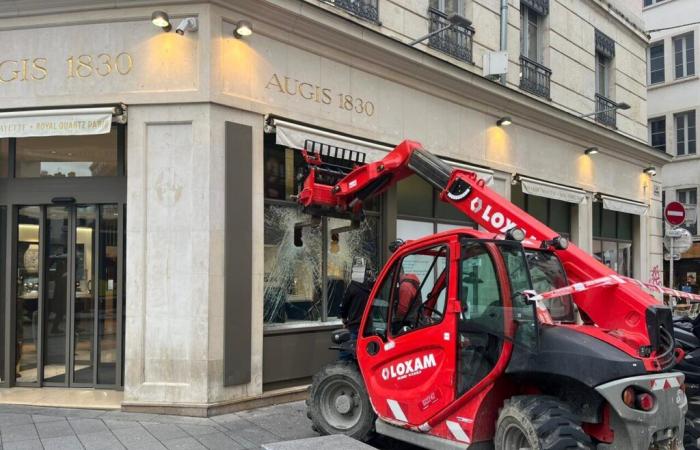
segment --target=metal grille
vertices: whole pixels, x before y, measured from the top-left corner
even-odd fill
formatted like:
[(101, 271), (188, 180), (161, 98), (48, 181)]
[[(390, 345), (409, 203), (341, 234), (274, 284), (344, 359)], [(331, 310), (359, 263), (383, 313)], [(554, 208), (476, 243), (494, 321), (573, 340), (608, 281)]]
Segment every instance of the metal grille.
[[(460, 60), (471, 63), (472, 61), (472, 48), (474, 29), (470, 27), (454, 26), (453, 27), (430, 37), (428, 44), (430, 47), (450, 55)], [(431, 8), (429, 11), (429, 32), (433, 32), (450, 25), (446, 14), (438, 10)]]
[(378, 0), (326, 0), (330, 3), (351, 13), (352, 14), (364, 19), (375, 22), (379, 22), (378, 5)]
[(550, 97), (550, 80), (552, 71), (546, 67), (526, 57), (521, 55), (520, 60), (521, 67), (520, 84), (520, 88), (535, 95), (549, 99)]
[(596, 94), (596, 111), (605, 111), (596, 114), (596, 121), (604, 125), (615, 128), (616, 126), (616, 110), (611, 108), (618, 106), (615, 102), (599, 94)]
[(601, 53), (609, 58), (614, 58), (615, 54), (615, 41), (611, 38), (599, 30), (597, 28), (595, 31), (595, 43), (596, 51)]

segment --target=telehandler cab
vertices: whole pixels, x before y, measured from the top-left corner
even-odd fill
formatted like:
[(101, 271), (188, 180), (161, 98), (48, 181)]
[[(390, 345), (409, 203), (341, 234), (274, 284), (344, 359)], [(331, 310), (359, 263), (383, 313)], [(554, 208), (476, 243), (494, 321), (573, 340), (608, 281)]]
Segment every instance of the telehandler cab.
[[(355, 353), (355, 360), (331, 363), (314, 376), (306, 405), (315, 429), (322, 434), (342, 433), (364, 441), (375, 432), (431, 449), (493, 448), (497, 450), (548, 449), (683, 449), (684, 417), (688, 405), (683, 390), (683, 374), (668, 371), (683, 354), (674, 344), (671, 310), (630, 280), (622, 277), (496, 193), (472, 172), (453, 168), (412, 141), (404, 141), (379, 161), (365, 163), (363, 154), (307, 141), (303, 154), (307, 164), (296, 201), (316, 219), (295, 225), (295, 244), (302, 245), (302, 228), (318, 223), (319, 216), (342, 217), (356, 224), (363, 219), (363, 202), (415, 173), (441, 191), (440, 199), (453, 205), (486, 231), (465, 228), (440, 233), (404, 243), (399, 241), (371, 291), (356, 341), (347, 339), (348, 332), (333, 332), (335, 345)], [(418, 285), (412, 289), (401, 289), (408, 276)]]

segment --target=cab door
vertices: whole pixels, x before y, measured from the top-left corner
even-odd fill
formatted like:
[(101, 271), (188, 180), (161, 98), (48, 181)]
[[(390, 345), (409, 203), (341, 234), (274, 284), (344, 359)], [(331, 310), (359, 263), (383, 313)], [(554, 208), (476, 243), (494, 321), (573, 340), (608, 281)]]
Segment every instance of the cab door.
[(381, 418), (419, 426), (455, 399), (456, 323), (459, 312), (456, 286), (459, 246), (456, 236), (449, 239), (399, 250), (377, 284), (371, 306), (366, 313), (357, 345), (358, 360), (373, 406)]

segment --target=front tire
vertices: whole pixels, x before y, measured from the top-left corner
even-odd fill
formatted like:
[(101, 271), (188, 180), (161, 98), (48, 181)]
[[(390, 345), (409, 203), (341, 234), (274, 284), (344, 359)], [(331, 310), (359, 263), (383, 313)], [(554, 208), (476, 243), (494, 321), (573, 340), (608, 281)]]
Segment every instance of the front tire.
[(553, 397), (543, 396), (518, 396), (506, 401), (497, 421), (495, 439), (495, 450), (519, 450), (523, 449), (536, 450), (593, 449), (591, 439), (583, 430), (579, 421), (568, 406)]
[(352, 361), (338, 361), (327, 365), (314, 375), (306, 402), (307, 406), (307, 416), (312, 420), (314, 429), (322, 435), (339, 434), (344, 434), (360, 441), (366, 441), (372, 437), (376, 416), (373, 410), (366, 391), (363, 380), (356, 363)]

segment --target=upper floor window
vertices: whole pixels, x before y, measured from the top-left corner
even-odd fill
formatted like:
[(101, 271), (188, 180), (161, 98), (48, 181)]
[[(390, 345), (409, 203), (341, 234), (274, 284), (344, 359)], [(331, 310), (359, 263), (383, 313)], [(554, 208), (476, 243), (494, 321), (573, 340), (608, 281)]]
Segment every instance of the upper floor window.
[(330, 3), (345, 10), (354, 15), (367, 20), (375, 22), (379, 22), (378, 5), (378, 0), (326, 0)]
[(666, 150), (666, 133), (665, 129), (666, 125), (666, 121), (665, 117), (655, 118), (649, 119), (648, 128), (649, 126), (649, 137), (650, 145), (656, 149), (665, 152)]
[(696, 124), (695, 111), (691, 111), (687, 112), (681, 113), (674, 115), (676, 132), (676, 155), (687, 155), (696, 154)]
[[(430, 36), (428, 43), (429, 46), (435, 49), (448, 54), (455, 58), (472, 63), (472, 51), (474, 30), (471, 26), (465, 25), (454, 25), (448, 29)], [(447, 27), (452, 24), (448, 19), (449, 15), (453, 14), (464, 15), (465, 6), (463, 0), (430, 0), (428, 13), (429, 21), (429, 32), (433, 32)]]
[(652, 43), (649, 49), (649, 83), (651, 84), (660, 83), (665, 81), (664, 66), (664, 45), (663, 41)]
[(643, 3), (645, 7), (647, 6), (651, 6), (651, 5), (663, 2), (665, 0), (644, 0)]
[(694, 33), (691, 32), (681, 36), (674, 37), (673, 42), (675, 66), (675, 77), (680, 78), (693, 75), (695, 74), (694, 63)]
[(535, 11), (524, 4), (521, 4), (520, 16), (521, 22), (521, 55), (525, 56), (535, 62), (541, 62), (541, 17)]
[(596, 93), (609, 98), (610, 92), (610, 71), (611, 59), (599, 52), (596, 52)]
[(457, 14), (464, 15), (464, 0), (430, 0), (430, 8), (435, 9), (449, 15), (450, 14)]
[[(688, 207), (688, 211), (695, 211), (697, 203), (697, 188), (691, 188), (689, 189), (680, 189), (676, 191), (676, 195), (677, 201), (683, 204)], [(697, 223), (687, 224), (686, 227), (691, 233), (693, 235), (697, 235)]]

